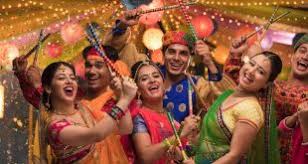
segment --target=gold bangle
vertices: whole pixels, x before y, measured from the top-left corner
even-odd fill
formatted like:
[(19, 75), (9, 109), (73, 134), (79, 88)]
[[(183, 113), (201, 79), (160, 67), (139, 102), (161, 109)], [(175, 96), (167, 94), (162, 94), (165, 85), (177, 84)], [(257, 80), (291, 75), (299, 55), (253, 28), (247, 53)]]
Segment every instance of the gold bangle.
[(168, 139), (167, 137), (166, 139), (164, 139), (162, 143), (163, 143), (164, 147), (169, 148), (172, 146), (169, 140)]

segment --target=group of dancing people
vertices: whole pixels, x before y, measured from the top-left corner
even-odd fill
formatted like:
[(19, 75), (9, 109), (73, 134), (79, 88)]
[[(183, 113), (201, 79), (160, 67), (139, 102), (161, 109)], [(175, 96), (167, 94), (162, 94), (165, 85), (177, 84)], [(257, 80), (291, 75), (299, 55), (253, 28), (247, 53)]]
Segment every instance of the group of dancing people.
[[(137, 24), (138, 18), (135, 11), (127, 11), (105, 35), (102, 44), (107, 56), (112, 59), (115, 72), (94, 47), (90, 46), (85, 48), (82, 53), (85, 63), (85, 78), (82, 82), (77, 76), (74, 67), (69, 63), (61, 61), (50, 64), (41, 72), (37, 66), (28, 66), (27, 60), (22, 56), (13, 60), (14, 72), (19, 81), (25, 99), (39, 110), (40, 153), (36, 163), (87, 163), (108, 164), (149, 163), (162, 164), (166, 163), (231, 164), (243, 163), (270, 164), (288, 163), (295, 164), (308, 163), (308, 33), (299, 33), (294, 37), (292, 47), (294, 51), (291, 61), (292, 70), (288, 81), (275, 80), (282, 69), (282, 61), (278, 55), (269, 51), (262, 51), (256, 42), (253, 48), (248, 46), (247, 41), (243, 38), (233, 40), (230, 49), (230, 54), (222, 71), (211, 57), (210, 47), (201, 39), (193, 43), (186, 39), (186, 33), (181, 31), (168, 31), (163, 38), (163, 65), (158, 65), (147, 58), (145, 54), (138, 53), (134, 44), (130, 41), (131, 27)], [(187, 69), (193, 55), (198, 55), (208, 70), (208, 77), (204, 77), (190, 74)]]

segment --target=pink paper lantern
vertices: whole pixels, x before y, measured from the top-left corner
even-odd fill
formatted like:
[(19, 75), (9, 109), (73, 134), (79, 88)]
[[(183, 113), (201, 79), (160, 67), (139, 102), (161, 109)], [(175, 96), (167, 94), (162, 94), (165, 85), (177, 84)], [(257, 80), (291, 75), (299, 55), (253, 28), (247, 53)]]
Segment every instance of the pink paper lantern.
[(80, 24), (76, 23), (66, 23), (61, 29), (61, 36), (64, 41), (69, 44), (73, 44), (81, 40), (84, 36), (84, 30), (82, 26)]
[[(139, 23), (140, 22), (146, 25), (152, 25), (156, 23), (161, 20), (161, 19), (163, 15), (163, 11), (159, 11), (161, 12), (154, 12), (142, 15), (139, 19)], [(147, 10), (155, 8), (158, 8), (163, 6), (163, 4), (161, 0), (154, 0), (148, 5), (142, 5), (138, 8), (141, 8), (143, 10)]]
[(210, 36), (214, 30), (214, 24), (212, 20), (207, 16), (203, 15), (198, 16), (194, 17), (191, 21), (196, 31), (198, 38), (204, 38)]
[(59, 57), (62, 53), (63, 49), (61, 45), (57, 43), (48, 43), (45, 48), (44, 51), (45, 54), (51, 56), (49, 57), (55, 58)]

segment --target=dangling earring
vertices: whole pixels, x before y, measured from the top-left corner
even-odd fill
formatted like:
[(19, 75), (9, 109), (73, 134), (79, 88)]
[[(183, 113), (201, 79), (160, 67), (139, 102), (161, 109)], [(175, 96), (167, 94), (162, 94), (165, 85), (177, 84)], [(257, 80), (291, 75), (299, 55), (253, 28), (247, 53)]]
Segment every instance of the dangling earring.
[(137, 93), (137, 103), (139, 107), (142, 106), (141, 94)]

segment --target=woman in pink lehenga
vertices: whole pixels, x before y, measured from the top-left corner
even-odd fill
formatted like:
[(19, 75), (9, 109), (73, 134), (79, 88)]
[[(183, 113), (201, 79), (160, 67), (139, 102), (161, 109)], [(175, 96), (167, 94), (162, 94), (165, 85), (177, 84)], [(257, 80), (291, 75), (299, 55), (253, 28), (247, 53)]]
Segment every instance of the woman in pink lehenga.
[[(42, 84), (44, 89), (42, 101), (47, 113), (47, 119), (45, 119), (46, 135), (47, 140), (51, 147), (54, 157), (53, 163), (103, 163), (104, 159), (101, 159), (99, 150), (102, 145), (95, 143), (102, 140), (114, 131), (117, 126), (125, 126), (130, 129), (132, 128), (130, 115), (125, 112), (129, 103), (135, 96), (137, 88), (132, 79), (124, 78), (123, 83), (121, 83), (119, 78), (114, 77), (113, 82), (116, 90), (120, 96), (118, 101), (103, 114), (107, 115), (101, 120), (96, 122), (88, 108), (80, 104), (76, 105), (75, 101), (77, 90), (77, 85), (75, 71), (73, 67), (69, 64), (64, 62), (57, 62), (49, 65), (44, 71), (42, 75)], [(124, 118), (128, 124), (117, 124)]]

